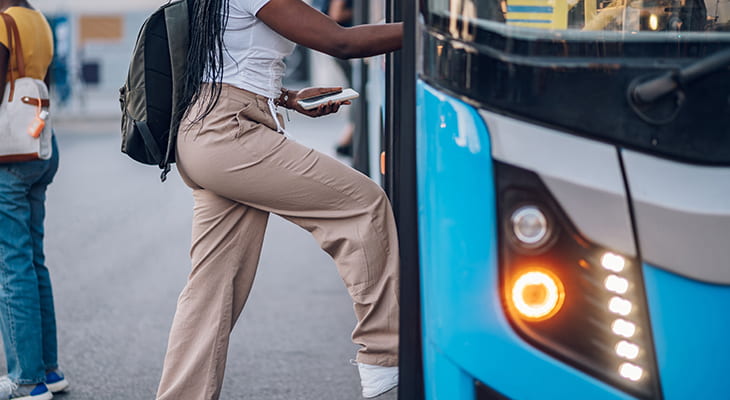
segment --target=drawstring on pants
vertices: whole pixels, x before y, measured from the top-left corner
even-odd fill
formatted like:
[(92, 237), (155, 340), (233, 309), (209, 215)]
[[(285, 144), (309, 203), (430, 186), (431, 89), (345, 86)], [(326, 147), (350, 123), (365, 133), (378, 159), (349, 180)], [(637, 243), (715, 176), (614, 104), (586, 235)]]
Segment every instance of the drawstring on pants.
[(276, 110), (277, 110), (277, 106), (275, 104), (273, 99), (269, 98), (267, 102), (271, 114), (274, 119), (277, 128), (277, 132), (282, 133), (286, 136), (290, 136), (286, 130), (281, 126)]

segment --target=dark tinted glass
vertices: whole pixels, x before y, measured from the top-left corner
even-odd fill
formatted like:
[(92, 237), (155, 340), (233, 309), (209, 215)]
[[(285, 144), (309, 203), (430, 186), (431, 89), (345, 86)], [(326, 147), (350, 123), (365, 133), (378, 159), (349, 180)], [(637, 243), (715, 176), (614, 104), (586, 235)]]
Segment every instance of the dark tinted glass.
[(507, 26), (547, 30), (573, 30), (587, 33), (599, 31), (617, 31), (631, 34), (639, 32), (723, 32), (730, 34), (730, 0), (428, 0), (429, 12), (452, 16), (460, 16), (464, 18), (503, 23)]

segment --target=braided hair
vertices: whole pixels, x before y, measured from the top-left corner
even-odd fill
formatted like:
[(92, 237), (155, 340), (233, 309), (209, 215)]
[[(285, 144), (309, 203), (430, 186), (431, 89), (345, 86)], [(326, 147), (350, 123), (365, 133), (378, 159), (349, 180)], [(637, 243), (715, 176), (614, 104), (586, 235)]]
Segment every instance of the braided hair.
[[(198, 122), (211, 113), (221, 94), (223, 70), (223, 58), (225, 50), (223, 38), (229, 15), (229, 0), (188, 0), (190, 9), (190, 39), (187, 57), (187, 66), (185, 80), (179, 102), (176, 121), (180, 121), (189, 107), (203, 98), (207, 103), (202, 112), (196, 118)], [(203, 92), (201, 85), (204, 80), (211, 82), (209, 91)]]

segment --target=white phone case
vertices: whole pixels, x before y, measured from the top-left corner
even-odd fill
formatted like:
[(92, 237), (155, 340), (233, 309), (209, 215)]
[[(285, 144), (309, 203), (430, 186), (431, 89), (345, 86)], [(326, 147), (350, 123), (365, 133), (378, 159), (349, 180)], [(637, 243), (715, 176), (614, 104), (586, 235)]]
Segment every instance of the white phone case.
[(341, 101), (351, 100), (359, 97), (359, 94), (351, 88), (347, 88), (338, 93), (329, 94), (315, 97), (309, 99), (299, 100), (298, 103), (300, 106), (306, 110), (310, 110), (318, 107), (322, 104), (326, 104), (330, 101), (336, 102)]

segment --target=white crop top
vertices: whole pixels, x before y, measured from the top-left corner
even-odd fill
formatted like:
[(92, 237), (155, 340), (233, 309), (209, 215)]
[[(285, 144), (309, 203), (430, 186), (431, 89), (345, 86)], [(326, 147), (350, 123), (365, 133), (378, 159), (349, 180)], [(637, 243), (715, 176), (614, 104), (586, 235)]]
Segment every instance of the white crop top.
[(238, 87), (269, 98), (276, 98), (280, 96), (281, 83), (286, 68), (283, 59), (294, 51), (295, 44), (277, 33), (256, 17), (257, 12), (270, 0), (229, 0), (229, 17), (223, 39), (226, 47), (223, 53), (223, 73), (222, 82)]

